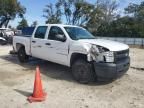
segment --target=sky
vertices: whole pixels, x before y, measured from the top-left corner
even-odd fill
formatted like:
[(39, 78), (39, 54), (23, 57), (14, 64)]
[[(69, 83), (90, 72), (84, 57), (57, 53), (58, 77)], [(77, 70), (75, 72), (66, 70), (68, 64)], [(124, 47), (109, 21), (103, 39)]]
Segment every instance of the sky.
[[(44, 13), (43, 12), (44, 9), (47, 4), (52, 3), (54, 4), (57, 0), (17, 0), (20, 1), (21, 4), (26, 7), (26, 14), (24, 16), (27, 20), (29, 25), (31, 25), (33, 21), (37, 21), (39, 25), (40, 24), (44, 24), (46, 19), (43, 16)], [(144, 0), (121, 0), (117, 0), (119, 4), (118, 10), (121, 12), (122, 12), (124, 8), (128, 6), (129, 3), (134, 3), (138, 4), (142, 2), (143, 1), (144, 1)], [(16, 27), (21, 20), (20, 18), (16, 18), (15, 20), (11, 21), (10, 20), (10, 24), (12, 27)], [(97, 1), (95, 0), (88, 0), (89, 2), (94, 3)]]

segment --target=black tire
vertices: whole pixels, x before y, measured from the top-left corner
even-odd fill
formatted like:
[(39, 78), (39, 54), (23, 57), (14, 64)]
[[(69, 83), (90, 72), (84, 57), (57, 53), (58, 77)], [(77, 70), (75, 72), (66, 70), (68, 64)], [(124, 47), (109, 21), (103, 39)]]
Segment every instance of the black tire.
[(92, 64), (89, 63), (82, 59), (78, 59), (80, 60), (76, 60), (72, 65), (72, 73), (74, 78), (79, 82), (84, 84), (89, 83), (94, 81), (96, 77), (96, 75), (94, 71), (94, 69), (92, 65)]
[(22, 47), (18, 50), (18, 58), (21, 63), (24, 63), (28, 61), (29, 57), (30, 56), (26, 55), (25, 49), (26, 48)]

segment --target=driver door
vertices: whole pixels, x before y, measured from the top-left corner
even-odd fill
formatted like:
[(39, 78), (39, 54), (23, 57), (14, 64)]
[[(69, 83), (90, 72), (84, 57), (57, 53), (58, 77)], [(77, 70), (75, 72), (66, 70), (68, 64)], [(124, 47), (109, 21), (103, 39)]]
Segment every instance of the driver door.
[(54, 26), (53, 25), (50, 29), (48, 37), (48, 39), (45, 44), (46, 53), (49, 53), (46, 58), (49, 58), (50, 61), (65, 65), (67, 64), (68, 56), (68, 44), (67, 40), (63, 42), (58, 40), (56, 36), (57, 35), (62, 35), (66, 36), (65, 35), (63, 31), (60, 27)]

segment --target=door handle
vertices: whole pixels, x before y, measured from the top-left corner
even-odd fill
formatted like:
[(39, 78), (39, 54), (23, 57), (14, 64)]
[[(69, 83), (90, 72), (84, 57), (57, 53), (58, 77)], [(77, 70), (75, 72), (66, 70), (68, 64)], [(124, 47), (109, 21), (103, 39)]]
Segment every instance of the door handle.
[(37, 47), (41, 48), (43, 46), (38, 45)]
[(32, 43), (36, 43), (36, 41), (32, 41)]
[(51, 45), (51, 43), (45, 43), (45, 45)]

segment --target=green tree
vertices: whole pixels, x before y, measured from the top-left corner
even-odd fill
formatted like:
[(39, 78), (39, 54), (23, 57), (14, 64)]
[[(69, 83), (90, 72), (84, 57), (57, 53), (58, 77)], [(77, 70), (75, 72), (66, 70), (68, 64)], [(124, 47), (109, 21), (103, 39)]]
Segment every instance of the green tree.
[(24, 18), (19, 22), (19, 26), (18, 24), (17, 29), (21, 29), (25, 27), (28, 27), (28, 24), (26, 19)]
[(118, 5), (117, 0), (98, 0), (101, 2), (98, 3), (98, 7), (102, 10), (103, 16), (103, 18), (104, 22), (109, 24), (111, 22), (116, 18), (118, 14), (117, 11)]
[(90, 19), (87, 24), (87, 26), (92, 33), (93, 31), (94, 35), (97, 31), (98, 33), (97, 29), (102, 30), (102, 29), (106, 29), (107, 28), (107, 24), (108, 26), (118, 15), (118, 14), (114, 12), (117, 10), (118, 5), (117, 1), (113, 0), (97, 0), (97, 2), (95, 4), (93, 11), (91, 12)]
[(125, 7), (125, 12), (128, 14), (132, 14), (135, 16), (133, 17), (141, 21), (144, 21), (144, 0), (143, 3), (142, 1), (140, 5), (136, 4), (131, 4), (133, 3), (129, 4), (129, 5), (126, 9)]
[(31, 26), (32, 27), (36, 27), (38, 24), (38, 22), (36, 21), (34, 21)]
[(10, 20), (13, 20), (16, 16), (23, 17), (24, 12), (25, 14), (26, 8), (23, 6), (22, 6), (18, 0), (0, 0), (0, 27), (5, 26), (7, 26)]
[(109, 24), (105, 25), (101, 25), (98, 29), (95, 35), (104, 36), (120, 37), (144, 37), (144, 22), (138, 20), (134, 17), (129, 16), (125, 16), (123, 17), (116, 19), (118, 20), (114, 20)]
[(135, 28), (138, 28), (136, 21), (132, 18), (128, 16), (123, 16), (125, 17), (119, 18), (116, 20), (112, 21), (109, 25), (104, 25), (106, 26), (103, 25), (98, 28), (97, 35), (109, 36), (116, 37), (138, 37), (141, 35), (138, 33), (138, 29)]
[(55, 10), (53, 4), (50, 4), (46, 5), (46, 6), (43, 12), (46, 13), (42, 16), (46, 18), (46, 23), (52, 23), (50, 24), (54, 23), (52, 24), (57, 23), (61, 23), (61, 11), (59, 5), (55, 5)]
[(103, 29), (102, 27), (99, 28), (98, 33), (100, 34), (104, 34), (106, 36), (114, 36), (123, 37), (121, 36), (126, 37), (144, 37), (144, 2), (141, 2), (141, 4), (129, 4), (127, 8), (125, 8), (125, 14), (126, 12), (127, 16), (122, 17), (112, 21), (107, 27), (108, 28)]
[(62, 15), (65, 17), (66, 21), (67, 24), (78, 25), (82, 25), (86, 23), (89, 19), (90, 18), (90, 14), (93, 8), (93, 5), (89, 3), (84, 0), (57, 0), (59, 1), (55, 4), (58, 5), (62, 8), (61, 9)]

